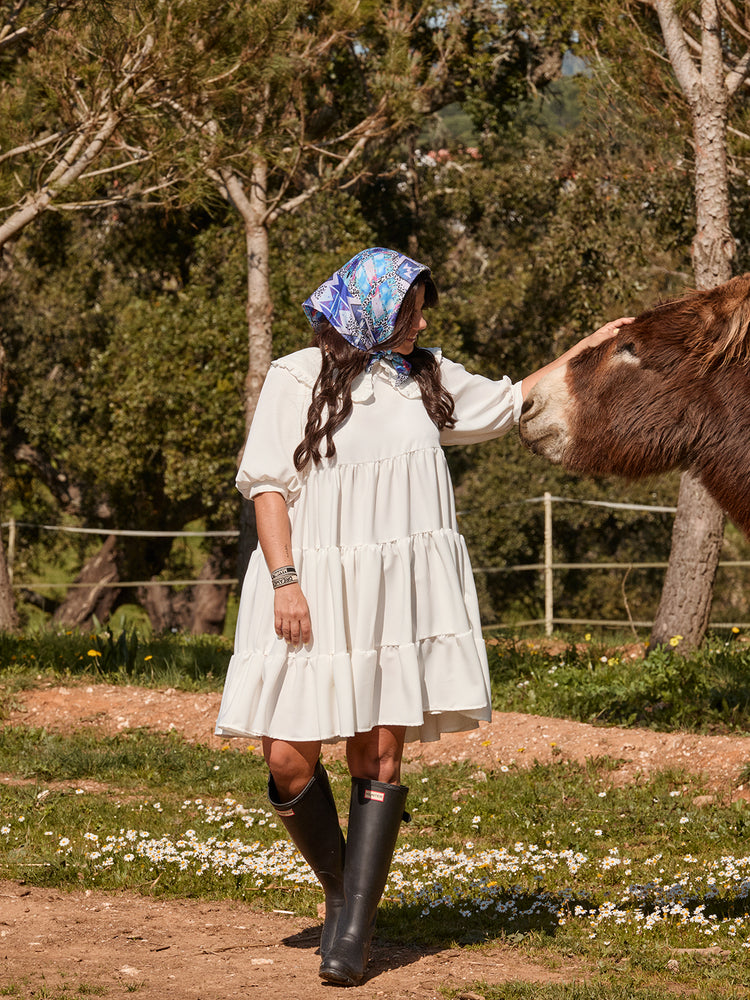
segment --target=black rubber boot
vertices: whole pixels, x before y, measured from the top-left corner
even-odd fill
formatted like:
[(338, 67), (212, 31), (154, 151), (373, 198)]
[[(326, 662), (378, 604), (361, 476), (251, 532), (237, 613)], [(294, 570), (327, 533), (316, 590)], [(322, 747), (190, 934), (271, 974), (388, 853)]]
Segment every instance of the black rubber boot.
[(378, 904), (384, 890), (396, 843), (408, 790), (405, 786), (394, 785), (372, 780), (353, 778), (347, 838), (347, 850), (344, 880), (344, 908), (339, 917), (334, 941), (321, 963), (319, 974), (324, 980), (341, 985), (358, 985), (364, 977)]
[(325, 918), (321, 934), (320, 955), (325, 958), (333, 939), (338, 919), (344, 903), (343, 882), (345, 843), (339, 824), (335, 803), (325, 768), (319, 760), (310, 781), (298, 796), (286, 803), (280, 803), (273, 777), (269, 776), (267, 796), (294, 843), (317, 877), (325, 893)]

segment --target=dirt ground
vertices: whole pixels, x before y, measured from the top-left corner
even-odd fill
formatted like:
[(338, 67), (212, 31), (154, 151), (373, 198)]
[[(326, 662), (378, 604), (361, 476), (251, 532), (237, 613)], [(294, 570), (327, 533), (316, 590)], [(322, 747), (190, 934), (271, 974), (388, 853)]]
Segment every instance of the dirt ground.
[[(178, 997), (191, 1000), (261, 997), (270, 1000), (314, 1000), (331, 996), (338, 989), (317, 978), (319, 923), (284, 913), (258, 913), (237, 902), (163, 901), (128, 893), (61, 892), (0, 881), (0, 988), (16, 984), (24, 998), (96, 992), (111, 997), (132, 992), (144, 1000)], [(576, 760), (607, 756), (621, 761), (612, 780), (625, 784), (654, 770), (675, 767), (703, 775), (710, 792), (735, 799), (750, 797), (739, 776), (750, 759), (750, 738), (741, 736), (700, 736), (600, 727), (515, 713), (499, 713), (473, 733), (446, 736), (438, 743), (406, 747), (404, 783), (411, 768), (466, 759), (486, 771), (514, 762), (522, 767), (556, 758)], [(48, 686), (19, 694), (5, 724), (39, 726), (62, 732), (82, 727), (106, 734), (143, 726), (161, 730), (176, 729), (188, 739), (219, 747), (228, 742), (211, 735), (221, 696), (104, 685)], [(478, 981), (572, 982), (585, 975), (584, 967), (572, 959), (557, 969), (532, 963), (516, 948), (498, 947), (429, 950), (390, 945), (375, 938), (367, 981), (353, 994), (361, 998), (439, 1000), (446, 988), (457, 989), (469, 1000), (481, 997), (472, 986)], [(341, 755), (340, 746), (325, 748), (324, 760)], [(245, 748), (251, 741), (232, 741)]]

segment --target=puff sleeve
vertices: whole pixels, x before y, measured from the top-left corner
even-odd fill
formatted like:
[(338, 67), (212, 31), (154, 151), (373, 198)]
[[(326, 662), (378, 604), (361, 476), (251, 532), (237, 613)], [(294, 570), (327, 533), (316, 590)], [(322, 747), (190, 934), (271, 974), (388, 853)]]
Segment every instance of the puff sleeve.
[(236, 479), (237, 488), (243, 496), (250, 499), (262, 492), (277, 492), (283, 495), (287, 504), (293, 503), (302, 487), (300, 474), (294, 466), (293, 453), (302, 439), (311, 396), (311, 388), (286, 366), (275, 361), (268, 372), (261, 391), (246, 443)]
[(455, 428), (442, 430), (440, 438), (441, 444), (468, 444), (482, 442), (503, 435), (517, 423), (520, 417), (523, 400), (520, 381), (513, 383), (508, 377), (495, 381), (480, 375), (468, 373), (464, 366), (440, 356), (440, 371), (443, 384), (454, 398), (456, 423)]

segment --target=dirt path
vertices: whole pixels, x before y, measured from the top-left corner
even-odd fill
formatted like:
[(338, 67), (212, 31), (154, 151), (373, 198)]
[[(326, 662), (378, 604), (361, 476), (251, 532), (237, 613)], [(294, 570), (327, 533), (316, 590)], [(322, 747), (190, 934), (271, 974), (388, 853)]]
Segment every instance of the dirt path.
[[(614, 780), (624, 784), (656, 769), (677, 768), (704, 775), (708, 785), (716, 791), (737, 792), (742, 770), (750, 761), (750, 736), (706, 736), (598, 726), (517, 713), (493, 713), (493, 720), (470, 733), (449, 734), (436, 743), (407, 745), (404, 757), (407, 766), (469, 760), (485, 770), (513, 763), (524, 766), (560, 758), (582, 762), (591, 757), (613, 757), (622, 762)], [(83, 727), (109, 734), (140, 726), (161, 730), (175, 729), (188, 739), (216, 747), (228, 744), (245, 749), (253, 741), (220, 739), (212, 734), (220, 700), (219, 693), (192, 694), (171, 689), (159, 690), (103, 685), (46, 686), (16, 695), (16, 708), (9, 714), (6, 724), (38, 726), (59, 732)], [(340, 757), (343, 749), (340, 744), (324, 748), (325, 759)]]
[[(223, 1000), (253, 997), (263, 1000), (326, 1000), (343, 995), (317, 978), (319, 925), (307, 920), (282, 914), (255, 912), (237, 902), (161, 901), (125, 893), (76, 892), (69, 894), (0, 882), (0, 985), (15, 984), (28, 991), (19, 995), (57, 997), (56, 989), (67, 983), (68, 997), (103, 987), (106, 998), (131, 992), (141, 1000)], [(375, 940), (367, 981), (353, 994), (358, 1000), (424, 998), (440, 1000), (442, 987), (467, 988), (480, 979), (494, 984), (516, 980), (544, 983), (572, 981), (581, 970), (577, 962), (557, 970), (530, 963), (511, 948), (430, 950), (384, 945)]]
[[(317, 978), (319, 923), (282, 913), (260, 913), (236, 902), (162, 901), (129, 893), (59, 892), (0, 881), (0, 987), (16, 986), (19, 998), (81, 994), (101, 990), (109, 997), (131, 992), (143, 1000), (218, 1000), (255, 997), (265, 1000), (324, 1000), (336, 992)], [(515, 713), (497, 713), (474, 733), (446, 736), (439, 743), (407, 747), (405, 769), (466, 759), (485, 771), (514, 762), (522, 766), (557, 758), (577, 760), (608, 755), (622, 762), (612, 778), (622, 784), (657, 769), (680, 768), (703, 775), (710, 789), (735, 797), (749, 797), (739, 778), (750, 757), (749, 736), (696, 736), (600, 727)], [(176, 729), (189, 739), (217, 747), (227, 742), (211, 735), (220, 696), (100, 685), (50, 686), (20, 693), (5, 724), (42, 726), (59, 732), (85, 728), (108, 734), (144, 725), (159, 730)], [(364, 1000), (440, 1000), (446, 987), (471, 995), (475, 981), (573, 982), (587, 973), (575, 960), (557, 969), (534, 964), (512, 947), (430, 950), (387, 945), (376, 938), (368, 979), (353, 995)], [(341, 747), (330, 747), (323, 756), (340, 756)], [(251, 741), (235, 741), (244, 748)]]

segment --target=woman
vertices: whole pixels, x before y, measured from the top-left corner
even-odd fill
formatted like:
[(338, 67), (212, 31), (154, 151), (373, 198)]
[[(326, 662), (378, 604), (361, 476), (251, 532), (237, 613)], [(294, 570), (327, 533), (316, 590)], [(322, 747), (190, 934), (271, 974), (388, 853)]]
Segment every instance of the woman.
[[(518, 421), (524, 396), (543, 373), (612, 335), (623, 320), (608, 324), (546, 368), (514, 384), (477, 376), (416, 343), (427, 324), (423, 310), (438, 301), (429, 268), (391, 250), (373, 247), (358, 254), (315, 291), (303, 306), (314, 331), (314, 346), (273, 362), (262, 390), (236, 482), (241, 492), (255, 501), (259, 547), (251, 559), (242, 590), (234, 655), (230, 663), (216, 733), (227, 736), (260, 736), (269, 770), (269, 799), (325, 891), (326, 911), (320, 946), (322, 979), (344, 985), (357, 985), (364, 977), (377, 907), (387, 879), (408, 790), (399, 783), (404, 741), (438, 739), (441, 733), (468, 730), (491, 718), (489, 675), (473, 579), (464, 540), (458, 532), (452, 488), (442, 445), (478, 442), (503, 434)], [(344, 739), (352, 786), (346, 846), (320, 753), (321, 743)]]

